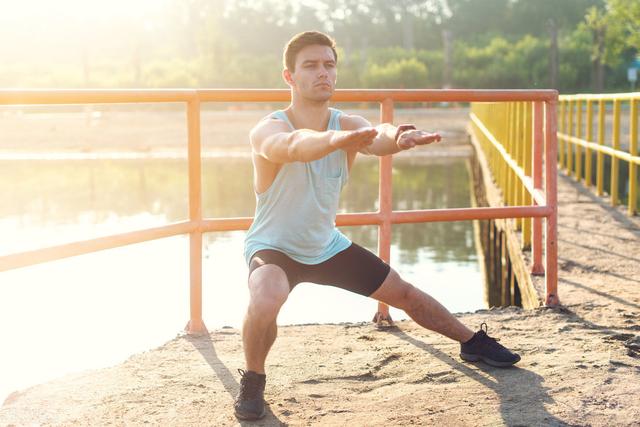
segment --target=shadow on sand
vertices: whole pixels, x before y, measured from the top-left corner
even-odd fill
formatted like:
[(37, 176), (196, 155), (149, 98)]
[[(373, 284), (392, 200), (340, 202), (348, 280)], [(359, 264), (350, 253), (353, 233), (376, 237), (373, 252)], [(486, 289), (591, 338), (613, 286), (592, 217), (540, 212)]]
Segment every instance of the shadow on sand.
[[(233, 411), (232, 403), (235, 398), (239, 390), (239, 384), (234, 375), (224, 364), (220, 359), (217, 354), (212, 341), (210, 335), (205, 335), (201, 336), (186, 336), (186, 340), (190, 342), (203, 357), (211, 367), (215, 375), (222, 383), (225, 389), (230, 394), (229, 404), (224, 406), (224, 410), (228, 410), (231, 414)], [(283, 426), (287, 425), (274, 414), (268, 404), (266, 406), (266, 415), (263, 419), (254, 422), (244, 421), (238, 421), (240, 425), (247, 426)]]
[(546, 388), (542, 385), (543, 377), (531, 371), (515, 366), (508, 369), (497, 368), (481, 363), (476, 363), (472, 365), (493, 378), (488, 378), (480, 374), (473, 368), (457, 361), (447, 354), (428, 344), (408, 335), (397, 327), (388, 332), (428, 353), (448, 365), (453, 369), (474, 380), (496, 393), (500, 401), (500, 413), (505, 424), (509, 426), (525, 426), (534, 425), (557, 426), (566, 426), (567, 424), (548, 412), (545, 408), (545, 404), (555, 402), (548, 394)]
[(559, 281), (568, 285), (585, 290), (599, 296), (623, 305), (637, 309), (640, 309), (640, 305), (634, 303), (616, 296), (607, 293), (593, 288), (578, 282), (567, 279), (560, 277)]

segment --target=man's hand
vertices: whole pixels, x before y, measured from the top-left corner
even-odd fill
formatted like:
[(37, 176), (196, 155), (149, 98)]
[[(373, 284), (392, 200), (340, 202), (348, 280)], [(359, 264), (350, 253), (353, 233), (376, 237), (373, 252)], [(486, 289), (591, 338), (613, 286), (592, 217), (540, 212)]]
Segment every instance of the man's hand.
[(442, 137), (437, 133), (430, 133), (425, 131), (414, 129), (409, 129), (404, 131), (399, 134), (396, 140), (396, 144), (400, 150), (407, 150), (419, 145), (425, 145), (440, 141)]
[(365, 148), (373, 143), (374, 139), (378, 134), (378, 131), (372, 127), (366, 127), (357, 130), (349, 131), (336, 131), (330, 141), (330, 145), (338, 149), (342, 149), (346, 151), (357, 151)]

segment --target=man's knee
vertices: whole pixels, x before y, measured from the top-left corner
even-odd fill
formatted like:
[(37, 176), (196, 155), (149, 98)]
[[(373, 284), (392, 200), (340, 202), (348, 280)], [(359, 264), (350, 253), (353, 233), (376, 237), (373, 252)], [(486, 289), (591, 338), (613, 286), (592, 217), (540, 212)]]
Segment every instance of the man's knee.
[(268, 316), (276, 314), (287, 299), (290, 290), (288, 281), (285, 272), (279, 267), (272, 264), (267, 264), (253, 271), (249, 279), (249, 285), (250, 297), (249, 310), (256, 314)]
[(403, 280), (395, 270), (391, 269), (382, 286), (371, 296), (394, 307), (404, 310), (410, 309), (417, 301), (420, 291), (411, 284)]

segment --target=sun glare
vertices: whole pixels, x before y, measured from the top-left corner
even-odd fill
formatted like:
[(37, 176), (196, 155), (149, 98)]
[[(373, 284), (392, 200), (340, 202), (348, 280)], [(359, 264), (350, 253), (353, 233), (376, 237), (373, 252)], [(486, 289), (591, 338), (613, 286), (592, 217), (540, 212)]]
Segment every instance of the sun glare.
[(63, 0), (59, 1), (33, 0), (22, 1), (0, 0), (0, 37), (3, 41), (0, 45), (0, 61), (6, 64), (30, 62), (46, 64), (70, 57), (78, 52), (76, 46), (83, 46), (91, 50), (92, 46), (107, 46), (111, 45), (124, 46), (140, 32), (150, 32), (159, 26), (161, 20), (168, 10), (171, 0), (138, 0), (134, 1), (120, 0), (101, 1), (93, 0)]

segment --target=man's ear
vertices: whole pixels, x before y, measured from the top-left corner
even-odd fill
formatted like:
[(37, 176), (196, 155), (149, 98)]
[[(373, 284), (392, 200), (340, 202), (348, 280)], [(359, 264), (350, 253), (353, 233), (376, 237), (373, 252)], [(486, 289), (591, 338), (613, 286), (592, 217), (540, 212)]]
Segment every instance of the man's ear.
[(284, 68), (282, 74), (284, 79), (286, 83), (290, 86), (294, 86), (295, 84), (292, 77), (291, 73), (288, 69)]

